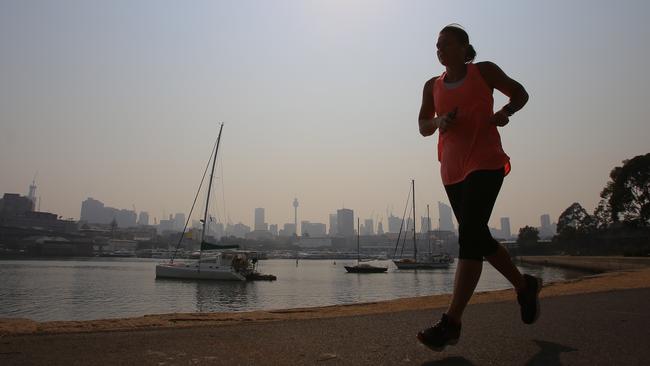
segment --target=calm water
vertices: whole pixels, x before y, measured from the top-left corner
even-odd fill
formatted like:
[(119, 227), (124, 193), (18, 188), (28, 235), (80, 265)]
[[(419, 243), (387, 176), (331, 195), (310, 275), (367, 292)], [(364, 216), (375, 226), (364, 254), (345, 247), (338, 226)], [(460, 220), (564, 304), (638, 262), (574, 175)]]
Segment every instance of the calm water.
[[(302, 260), (296, 265), (296, 260), (260, 260), (259, 268), (261, 272), (275, 274), (279, 279), (274, 282), (221, 282), (162, 280), (155, 280), (155, 265), (160, 260), (140, 259), (90, 259), (86, 260), (56, 260), (0, 261), (0, 318), (28, 318), (39, 321), (60, 320), (80, 320), (139, 316), (147, 314), (181, 312), (246, 311), (356, 303), (446, 293), (451, 293), (455, 264), (449, 270), (400, 271), (390, 263), (389, 272), (382, 274), (347, 274), (343, 266), (355, 262), (343, 260)], [(583, 276), (582, 272), (546, 267), (521, 266), (522, 271), (540, 276), (547, 282)], [(482, 278), (476, 291), (510, 288), (509, 283), (493, 268), (485, 262)]]

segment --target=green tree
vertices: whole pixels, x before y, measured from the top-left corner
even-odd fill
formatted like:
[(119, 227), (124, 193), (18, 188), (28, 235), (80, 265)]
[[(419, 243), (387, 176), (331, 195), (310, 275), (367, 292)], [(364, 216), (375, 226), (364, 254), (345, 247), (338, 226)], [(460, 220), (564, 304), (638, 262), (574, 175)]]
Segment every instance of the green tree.
[(603, 211), (610, 214), (611, 222), (617, 222), (622, 221), (626, 223), (644, 227), (650, 226), (650, 153), (636, 156), (632, 159), (623, 161), (623, 166), (614, 168), (610, 173), (610, 181), (601, 194), (602, 199), (607, 202), (609, 211)]
[(537, 244), (539, 240), (539, 229), (529, 226), (525, 226), (519, 230), (519, 234), (517, 240), (517, 244), (520, 246), (529, 246)]
[(558, 235), (567, 230), (574, 231), (578, 233), (587, 233), (591, 231), (595, 228), (595, 222), (593, 217), (587, 213), (587, 212), (579, 203), (575, 202), (564, 211), (560, 216), (558, 220), (557, 229)]

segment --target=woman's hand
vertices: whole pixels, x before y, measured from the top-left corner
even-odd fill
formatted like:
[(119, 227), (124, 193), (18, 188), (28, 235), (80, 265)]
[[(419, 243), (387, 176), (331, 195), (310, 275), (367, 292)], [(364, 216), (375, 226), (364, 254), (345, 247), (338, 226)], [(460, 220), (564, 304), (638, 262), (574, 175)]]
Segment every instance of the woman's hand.
[(457, 111), (457, 107), (455, 110), (446, 114), (442, 116), (437, 117), (434, 119), (434, 123), (441, 133), (445, 132), (452, 126), (456, 116)]
[(509, 123), (509, 119), (508, 115), (505, 111), (501, 110), (499, 110), (499, 111), (493, 114), (489, 122), (500, 127), (502, 127), (508, 124)]

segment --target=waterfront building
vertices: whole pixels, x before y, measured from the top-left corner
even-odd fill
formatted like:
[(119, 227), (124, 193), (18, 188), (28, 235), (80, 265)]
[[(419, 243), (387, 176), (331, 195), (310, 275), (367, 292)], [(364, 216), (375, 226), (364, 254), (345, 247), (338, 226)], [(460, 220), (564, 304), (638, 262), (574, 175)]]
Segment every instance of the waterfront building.
[(0, 201), (0, 216), (7, 216), (20, 215), (34, 210), (34, 205), (32, 201), (28, 197), (20, 196), (19, 194), (9, 193), (4, 193), (3, 197)]
[(110, 207), (106, 207), (102, 202), (88, 197), (82, 204), (80, 218), (80, 220), (91, 224), (110, 224), (114, 219), (118, 226), (123, 228), (136, 226), (136, 222), (137, 216), (135, 211), (123, 209), (122, 210)]
[(302, 248), (309, 248), (328, 247), (328, 248), (332, 246), (332, 239), (324, 237), (308, 237), (302, 236), (296, 245)]

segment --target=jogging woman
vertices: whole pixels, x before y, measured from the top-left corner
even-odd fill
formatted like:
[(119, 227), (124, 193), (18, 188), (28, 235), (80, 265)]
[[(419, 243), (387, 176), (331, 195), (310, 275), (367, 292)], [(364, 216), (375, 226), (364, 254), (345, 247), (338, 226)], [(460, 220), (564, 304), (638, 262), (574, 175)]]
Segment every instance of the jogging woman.
[[(498, 128), (507, 125), (511, 117), (525, 105), (528, 99), (528, 94), (522, 85), (509, 77), (493, 62), (473, 63), (476, 53), (466, 32), (458, 25), (453, 24), (443, 28), (439, 34), (436, 46), (438, 59), (445, 69), (442, 74), (427, 81), (424, 86), (423, 98), (419, 116), (419, 131), (424, 136), (429, 136), (438, 131), (438, 159), (441, 164), (441, 178), (459, 226), (459, 255), (452, 299), (447, 310), (435, 325), (418, 333), (418, 340), (433, 350), (442, 350), (447, 345), (455, 344), (459, 340), (463, 312), (475, 289), (480, 277), (484, 258), (512, 283), (516, 291), (523, 322), (529, 324), (535, 322), (540, 312), (538, 294), (542, 286), (541, 279), (528, 275), (522, 275), (512, 261), (506, 249), (491, 236), (488, 223), (494, 205), (505, 176), (510, 172), (509, 156), (503, 151)], [(509, 102), (499, 110), (494, 112), (493, 92), (494, 88), (509, 97)]]

